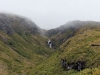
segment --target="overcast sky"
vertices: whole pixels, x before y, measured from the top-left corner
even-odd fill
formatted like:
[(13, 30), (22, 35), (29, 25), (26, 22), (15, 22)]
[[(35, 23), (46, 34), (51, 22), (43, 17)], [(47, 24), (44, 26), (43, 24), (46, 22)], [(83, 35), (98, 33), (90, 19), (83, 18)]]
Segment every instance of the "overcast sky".
[(38, 26), (42, 28), (47, 29), (55, 28), (68, 22), (68, 21), (79, 20), (85, 21), (88, 20), (96, 21), (100, 21), (100, 0), (0, 0), (0, 12), (7, 12), (11, 13), (16, 14), (30, 18), (33, 22), (35, 22)]

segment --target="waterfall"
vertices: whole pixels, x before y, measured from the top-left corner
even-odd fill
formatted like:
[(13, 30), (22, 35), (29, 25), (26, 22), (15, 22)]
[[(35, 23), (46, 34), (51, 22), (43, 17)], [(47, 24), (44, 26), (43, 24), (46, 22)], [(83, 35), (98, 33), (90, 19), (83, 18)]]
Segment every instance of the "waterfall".
[(52, 48), (52, 44), (51, 40), (48, 40), (48, 44), (50, 48)]

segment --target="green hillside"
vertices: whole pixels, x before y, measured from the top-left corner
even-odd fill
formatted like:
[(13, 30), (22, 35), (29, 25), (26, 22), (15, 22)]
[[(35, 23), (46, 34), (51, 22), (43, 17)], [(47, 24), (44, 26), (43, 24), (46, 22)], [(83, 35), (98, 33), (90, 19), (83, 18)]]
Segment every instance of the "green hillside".
[[(7, 14), (0, 13), (0, 75), (100, 75), (100, 22), (86, 21), (72, 21), (65, 24), (57, 28), (49, 30), (44, 30), (38, 27), (35, 23), (28, 19), (24, 17), (21, 17), (17, 15)], [(49, 48), (50, 47), (48, 41), (50, 38), (50, 45), (53, 47)], [(62, 61), (64, 62), (64, 66), (62, 65)], [(82, 63), (81, 64), (81, 65), (78, 64)]]
[[(52, 52), (52, 50), (49, 50), (46, 44), (46, 42), (45, 38), (44, 38), (39, 35), (30, 35), (26, 36), (26, 35), (21, 36), (17, 34), (16, 33), (11, 36), (8, 35), (1, 31), (0, 34), (0, 39), (1, 37), (0, 44), (0, 63), (1, 61), (4, 65), (5, 67), (6, 65), (6, 72), (7, 70), (10, 74), (10, 75), (12, 74), (13, 75), (17, 73), (22, 74), (26, 73), (26, 72), (32, 68), (33, 68), (43, 60), (49, 57), (49, 56)], [(2, 68), (1, 66), (0, 68)]]
[(42, 35), (41, 29), (37, 26), (31, 21), (27, 19), (24, 19), (24, 18), (12, 15), (0, 14), (0, 75), (23, 75), (27, 74), (28, 71), (30, 71), (30, 69), (34, 69), (34, 67), (50, 56), (53, 51), (54, 50), (49, 49), (49, 47), (47, 45), (47, 38), (43, 36)]
[[(78, 32), (73, 35), (75, 36), (73, 36), (68, 39), (62, 44), (61, 43), (59, 51), (57, 51), (50, 57), (41, 64), (40, 65), (36, 67), (36, 69), (30, 71), (29, 74), (30, 75), (100, 75), (100, 28), (99, 23), (92, 23), (95, 25), (86, 24), (80, 27), (77, 31)], [(74, 69), (66, 71), (61, 67), (61, 58), (65, 58), (67, 59), (67, 63), (70, 63), (80, 61), (84, 61), (86, 62), (85, 69), (81, 70), (82, 71), (72, 70)]]

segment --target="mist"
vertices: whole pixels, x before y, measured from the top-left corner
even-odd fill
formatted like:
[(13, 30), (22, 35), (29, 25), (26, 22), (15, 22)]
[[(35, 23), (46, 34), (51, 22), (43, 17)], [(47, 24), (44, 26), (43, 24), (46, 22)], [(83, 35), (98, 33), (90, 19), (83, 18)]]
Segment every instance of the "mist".
[(44, 29), (50, 29), (58, 27), (70, 21), (76, 20), (87, 21), (87, 20), (94, 21), (100, 21), (100, 17), (98, 17), (100, 12), (99, 7), (100, 9), (100, 0), (62, 0), (64, 1), (58, 0), (0, 0), (0, 12), (7, 12), (15, 14), (24, 16), (31, 19), (35, 24)]

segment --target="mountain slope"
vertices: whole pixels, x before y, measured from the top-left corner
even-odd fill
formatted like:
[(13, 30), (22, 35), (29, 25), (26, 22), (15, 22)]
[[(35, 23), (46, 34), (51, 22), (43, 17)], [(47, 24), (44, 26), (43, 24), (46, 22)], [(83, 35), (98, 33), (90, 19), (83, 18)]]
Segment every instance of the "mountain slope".
[(71, 21), (55, 29), (48, 30), (47, 32), (47, 36), (50, 37), (50, 38), (53, 42), (54, 43), (54, 47), (57, 48), (64, 42), (69, 38), (73, 36), (75, 35), (73, 34), (76, 34), (79, 29), (83, 26), (87, 26), (88, 25), (93, 26), (94, 25), (98, 26), (100, 23), (99, 22), (89, 21), (79, 21), (75, 20), (77, 21)]
[(28, 19), (25, 19), (25, 18), (14, 15), (8, 14), (0, 14), (0, 74), (3, 75), (19, 75), (26, 74), (29, 70), (33, 68), (37, 65), (43, 60), (49, 57), (50, 55), (53, 51), (54, 50), (49, 49), (47, 45), (47, 38), (42, 36), (42, 32), (40, 31), (43, 29), (41, 29), (33, 22)]
[[(34, 69), (35, 70), (30, 71), (29, 75), (67, 75), (65, 74), (72, 75), (99, 75), (100, 73), (100, 59), (99, 61), (100, 57), (100, 23), (96, 22), (84, 22), (84, 25), (80, 26), (75, 34), (60, 45), (60, 47), (59, 51), (57, 51), (49, 58), (41, 64)], [(61, 58), (64, 59), (66, 58), (67, 62), (67, 63), (71, 63), (79, 61), (83, 61), (86, 62), (85, 67), (85, 69), (81, 71), (73, 70), (74, 69), (66, 71), (62, 68), (61, 63)], [(76, 27), (77, 29), (77, 26)]]
[[(1, 13), (0, 16), (0, 74), (3, 75), (67, 75), (65, 74), (72, 75), (99, 75), (100, 73), (100, 29), (100, 22), (86, 21), (75, 21), (69, 22), (55, 29), (52, 29), (47, 31), (40, 28), (33, 22), (30, 20), (26, 18), (14, 15), (9, 14), (5, 14)], [(78, 61), (83, 62), (85, 63), (84, 68), (83, 70), (79, 71), (76, 69), (69, 69), (71, 70), (64, 69), (61, 63), (63, 58), (65, 60), (67, 61), (66, 64), (75, 64), (74, 67), (75, 67)], [(47, 44), (48, 43), (47, 40), (50, 39), (53, 46), (53, 48), (49, 48)]]
[(11, 34), (15, 32), (19, 33), (20, 35), (22, 31), (22, 33), (30, 32), (31, 34), (35, 34), (33, 33), (37, 34), (35, 33), (41, 34), (41, 29), (33, 22), (27, 18), (14, 15), (10, 14), (6, 14), (0, 13), (0, 30), (2, 30), (6, 32), (7, 34)]

